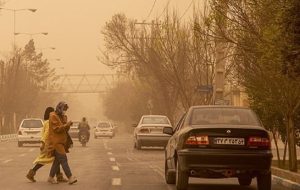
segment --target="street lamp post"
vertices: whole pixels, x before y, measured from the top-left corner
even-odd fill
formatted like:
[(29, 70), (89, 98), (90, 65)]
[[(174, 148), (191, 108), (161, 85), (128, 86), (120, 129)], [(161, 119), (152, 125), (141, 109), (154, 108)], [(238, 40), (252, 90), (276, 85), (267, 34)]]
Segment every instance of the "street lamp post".
[(41, 32), (37, 33), (14, 33), (14, 36), (19, 35), (26, 35), (30, 36), (30, 39), (33, 39), (33, 36), (36, 35), (48, 35), (48, 32)]
[(16, 12), (23, 11), (29, 11), (33, 12), (33, 13), (37, 11), (37, 9), (11, 9), (0, 7), (0, 10), (5, 10), (14, 12), (13, 13), (13, 15), (14, 19), (13, 17), (14, 21), (14, 47), (15, 45), (15, 41), (16, 27)]
[(53, 47), (46, 47), (42, 48), (38, 48), (36, 49), (43, 50), (47, 50), (45, 49), (54, 50), (57, 48)]
[(48, 61), (61, 61), (61, 59), (59, 58), (50, 58), (52, 59), (48, 59)]

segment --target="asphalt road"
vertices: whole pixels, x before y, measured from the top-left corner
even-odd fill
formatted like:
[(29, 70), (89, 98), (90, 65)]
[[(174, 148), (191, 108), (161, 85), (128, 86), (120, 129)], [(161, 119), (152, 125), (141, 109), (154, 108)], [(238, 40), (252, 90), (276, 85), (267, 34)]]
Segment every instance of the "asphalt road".
[[(164, 180), (164, 151), (161, 149), (145, 149), (140, 151), (133, 149), (132, 137), (129, 135), (122, 135), (118, 134), (112, 139), (106, 138), (92, 139), (86, 147), (81, 147), (78, 141), (75, 141), (75, 145), (68, 156), (70, 165), (74, 176), (78, 177), (78, 183), (73, 185), (63, 184), (49, 184), (46, 182), (51, 165), (47, 165), (39, 170), (36, 176), (37, 182), (33, 183), (29, 182), (25, 177), (39, 151), (39, 145), (30, 146), (30, 144), (18, 149), (16, 142), (4, 142), (0, 143), (0, 189), (3, 190), (51, 190), (56, 189), (66, 190), (70, 189), (75, 190), (159, 190), (174, 190), (175, 186), (166, 184)], [(255, 179), (250, 188), (240, 187), (236, 179), (215, 180), (201, 179), (190, 179), (189, 190), (255, 190), (256, 186)], [(273, 190), (278, 190), (287, 189), (273, 184)]]

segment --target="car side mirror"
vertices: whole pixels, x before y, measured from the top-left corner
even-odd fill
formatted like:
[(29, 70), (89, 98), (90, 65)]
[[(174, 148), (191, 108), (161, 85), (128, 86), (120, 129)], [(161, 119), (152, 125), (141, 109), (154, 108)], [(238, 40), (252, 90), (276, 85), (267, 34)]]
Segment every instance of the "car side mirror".
[(132, 124), (132, 128), (133, 126), (134, 128), (138, 126), (138, 124)]
[(173, 135), (173, 128), (171, 127), (164, 127), (163, 132), (164, 134)]

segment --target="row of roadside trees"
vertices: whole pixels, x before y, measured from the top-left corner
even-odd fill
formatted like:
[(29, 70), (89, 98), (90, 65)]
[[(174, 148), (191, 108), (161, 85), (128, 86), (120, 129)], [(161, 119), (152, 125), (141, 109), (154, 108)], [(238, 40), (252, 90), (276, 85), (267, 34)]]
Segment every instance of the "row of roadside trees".
[(28, 117), (41, 117), (44, 109), (45, 105), (51, 105), (52, 100), (50, 96), (42, 93), (42, 92), (51, 81), (55, 81), (54, 74), (54, 70), (50, 68), (50, 64), (48, 60), (44, 58), (42, 53), (37, 53), (35, 49), (34, 41), (30, 40), (24, 48), (16, 48), (4, 59), (0, 60), (0, 134), (8, 134), (17, 132), (17, 125), (21, 119)]
[[(119, 114), (126, 118), (135, 119), (148, 112), (147, 101), (152, 100), (154, 112), (168, 115), (174, 122), (179, 113), (186, 111), (190, 106), (198, 104), (212, 104), (214, 95), (209, 90), (204, 93), (199, 91), (199, 87), (214, 85), (215, 68), (219, 60), (226, 60), (225, 83), (244, 88), (249, 98), (250, 107), (257, 112), (265, 126), (274, 134), (281, 133), (281, 138), (288, 145), (289, 167), (291, 171), (297, 171), (297, 160), (295, 140), (295, 129), (299, 128), (300, 100), (300, 2), (296, 0), (238, 0), (234, 1), (222, 0), (209, 0), (203, 9), (195, 12), (191, 20), (185, 21), (174, 11), (167, 11), (163, 19), (156, 19), (150, 24), (137, 24), (137, 20), (128, 18), (123, 14), (115, 14), (102, 31), (105, 41), (105, 48), (102, 52), (101, 60), (109, 66), (118, 68), (120, 72), (127, 74), (129, 79), (122, 83), (107, 96), (106, 103), (106, 112), (108, 117)], [(222, 42), (224, 57), (218, 58), (218, 46)], [(131, 86), (128, 90), (124, 90), (124, 86)], [(278, 151), (279, 165), (281, 165), (280, 156)], [(140, 110), (133, 112), (127, 110)]]

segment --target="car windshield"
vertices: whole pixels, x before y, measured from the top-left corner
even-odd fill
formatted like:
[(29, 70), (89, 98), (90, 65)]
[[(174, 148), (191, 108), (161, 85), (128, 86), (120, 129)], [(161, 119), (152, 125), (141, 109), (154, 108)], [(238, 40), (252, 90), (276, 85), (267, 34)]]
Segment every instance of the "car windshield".
[(22, 128), (42, 128), (43, 126), (43, 124), (41, 120), (24, 120), (22, 124)]
[(260, 125), (258, 120), (256, 116), (251, 110), (247, 109), (243, 109), (223, 108), (197, 108), (193, 110), (192, 115), (190, 122), (191, 125), (202, 125), (219, 124), (240, 125)]
[(108, 123), (99, 123), (98, 126), (100, 128), (110, 128), (110, 124)]
[(167, 117), (144, 117), (142, 121), (142, 124), (169, 124), (169, 119), (168, 121)]
[(70, 127), (73, 128), (78, 128), (79, 124), (79, 122), (73, 122), (72, 126)]

